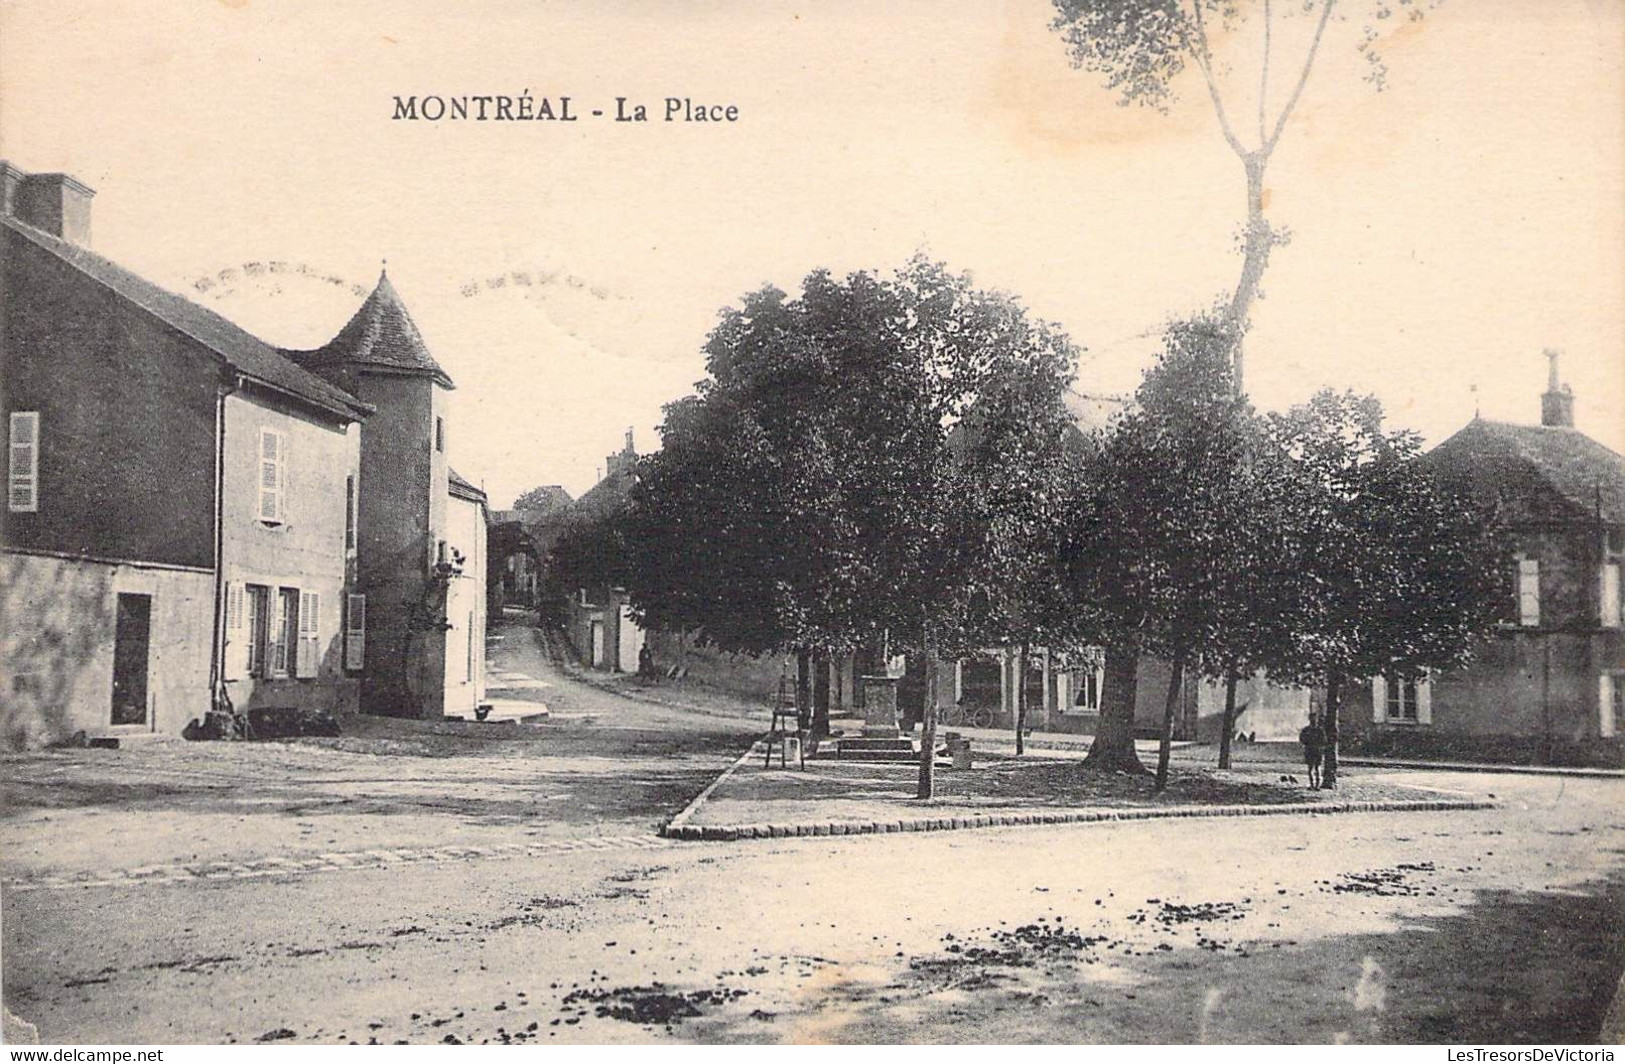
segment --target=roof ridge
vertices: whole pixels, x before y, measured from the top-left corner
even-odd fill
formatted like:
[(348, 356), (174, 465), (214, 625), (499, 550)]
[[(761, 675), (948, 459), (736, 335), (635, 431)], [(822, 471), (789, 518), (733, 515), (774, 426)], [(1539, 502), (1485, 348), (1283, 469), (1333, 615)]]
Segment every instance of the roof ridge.
[[(39, 230), (8, 215), (0, 214), (0, 224), (74, 269), (78, 273), (214, 353), (221, 361), (260, 383), (345, 416), (370, 414), (375, 408), (299, 365), (276, 347), (225, 316), (168, 289), (94, 251)], [(142, 289), (179, 302), (192, 311), (206, 316), (209, 321), (260, 349), (257, 353), (273, 358), (296, 379), (287, 383), (272, 380), (244, 365), (243, 360), (222, 349), (220, 343), (201, 336), (166, 310), (128, 288)], [(86, 268), (85, 259), (117, 276), (122, 286)], [(302, 394), (293, 388), (296, 383), (317, 394)]]

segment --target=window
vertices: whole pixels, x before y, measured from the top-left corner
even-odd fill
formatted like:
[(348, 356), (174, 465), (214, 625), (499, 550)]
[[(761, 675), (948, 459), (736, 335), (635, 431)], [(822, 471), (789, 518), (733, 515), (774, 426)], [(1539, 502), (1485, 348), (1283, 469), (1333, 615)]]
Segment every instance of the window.
[(361, 671), (365, 665), (366, 598), (365, 594), (349, 594), (347, 597), (345, 639), (345, 668), (353, 672)]
[(1417, 704), (1418, 696), (1416, 679), (1391, 676), (1386, 684), (1385, 717), (1391, 721), (1401, 720), (1414, 722), (1417, 718)]
[(1599, 677), (1599, 735), (1604, 738), (1611, 738), (1617, 736), (1621, 722), (1625, 720), (1625, 673), (1601, 673)]
[(321, 651), (320, 638), (320, 594), (310, 591), (300, 591), (298, 611), (298, 640), (296, 658), (292, 671), (300, 678), (315, 678), (318, 674)]
[(1519, 614), (1518, 619), (1520, 625), (1533, 627), (1540, 625), (1540, 568), (1538, 559), (1523, 558), (1518, 560), (1516, 588)]
[(1621, 564), (1616, 561), (1608, 561), (1602, 567), (1600, 598), (1600, 623), (1605, 627), (1620, 627), (1622, 618), (1621, 585), (1620, 586)]
[(346, 478), (345, 517), (345, 548), (347, 552), (354, 552), (357, 544), (357, 523), (355, 478), (352, 474)]
[(270, 588), (248, 584), (245, 589), (247, 612), (247, 672), (250, 677), (262, 677), (267, 675), (266, 662), (266, 652), (270, 630), (269, 605)]
[(444, 422), (442, 417), (437, 416), (435, 420), (435, 450), (440, 453), (444, 453), (445, 449), (445, 437)]
[(1069, 689), (1065, 694), (1061, 709), (1062, 713), (1099, 713), (1101, 708), (1101, 698), (1104, 685), (1104, 656), (1101, 651), (1092, 648), (1085, 652), (1084, 660), (1078, 661), (1066, 675)]
[(283, 522), (285, 514), (286, 445), (285, 435), (274, 430), (262, 429), (260, 433), (259, 456), (259, 494), (258, 517), (262, 522), (274, 524)]
[(466, 682), (472, 682), (474, 677), (475, 649), (475, 636), (474, 615), (471, 611), (467, 616), (467, 645)]
[(268, 649), (269, 675), (276, 678), (283, 678), (290, 675), (297, 656), (296, 635), (298, 631), (298, 620), (300, 592), (296, 589), (280, 588), (277, 596), (275, 617), (271, 632), (272, 641)]
[(8, 510), (14, 513), (37, 513), (39, 498), (38, 471), (38, 455), (40, 424), (39, 412), (12, 412), (9, 421), (9, 451)]
[(1431, 683), (1428, 676), (1408, 677), (1395, 671), (1372, 680), (1373, 720), (1378, 723), (1399, 724), (1431, 724)]
[(435, 556), (436, 564), (443, 566), (447, 564), (448, 554), (446, 541), (442, 540), (437, 540), (436, 545)]

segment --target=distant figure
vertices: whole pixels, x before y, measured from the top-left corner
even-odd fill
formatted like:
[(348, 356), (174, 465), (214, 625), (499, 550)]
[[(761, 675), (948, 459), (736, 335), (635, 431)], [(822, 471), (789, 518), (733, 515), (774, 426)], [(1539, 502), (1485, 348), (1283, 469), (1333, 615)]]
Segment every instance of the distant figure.
[(638, 656), (638, 676), (645, 678), (652, 678), (655, 674), (655, 669), (653, 655), (649, 647), (646, 645), (640, 648)]
[(1321, 785), (1321, 769), (1326, 737), (1317, 717), (1312, 714), (1307, 725), (1300, 731), (1299, 740), (1303, 747), (1303, 752), (1312, 789), (1319, 789)]

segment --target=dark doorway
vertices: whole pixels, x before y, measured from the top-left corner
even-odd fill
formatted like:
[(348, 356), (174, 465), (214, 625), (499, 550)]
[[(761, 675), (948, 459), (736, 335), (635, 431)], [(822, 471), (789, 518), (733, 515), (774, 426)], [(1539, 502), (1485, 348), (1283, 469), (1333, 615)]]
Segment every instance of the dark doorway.
[(111, 723), (115, 725), (138, 725), (147, 723), (151, 595), (119, 593), (118, 597), (114, 648)]

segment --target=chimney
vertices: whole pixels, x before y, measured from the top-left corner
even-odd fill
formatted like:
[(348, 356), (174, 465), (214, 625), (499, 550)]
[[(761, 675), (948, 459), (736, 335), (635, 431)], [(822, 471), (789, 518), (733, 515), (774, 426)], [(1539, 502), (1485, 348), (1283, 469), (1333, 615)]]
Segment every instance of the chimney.
[(5, 213), (32, 227), (75, 244), (88, 247), (90, 242), (90, 208), (95, 191), (65, 173), (30, 174), (0, 160), (0, 207)]
[(633, 429), (627, 428), (623, 450), (616, 454), (612, 454), (606, 457), (605, 478), (628, 471), (635, 465), (637, 457), (633, 442)]
[(1542, 396), (1542, 425), (1548, 427), (1559, 427), (1572, 428), (1574, 424), (1573, 413), (1573, 390), (1567, 385), (1560, 384), (1559, 367), (1560, 350), (1549, 348), (1543, 352), (1549, 361), (1549, 372), (1548, 389)]

